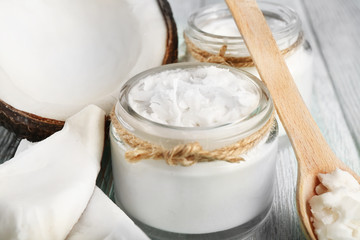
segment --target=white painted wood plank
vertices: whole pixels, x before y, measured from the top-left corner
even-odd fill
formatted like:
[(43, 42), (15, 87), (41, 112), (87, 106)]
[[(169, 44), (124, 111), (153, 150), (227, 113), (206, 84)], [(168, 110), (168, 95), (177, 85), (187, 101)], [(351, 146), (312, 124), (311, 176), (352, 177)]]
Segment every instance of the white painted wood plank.
[[(330, 58), (323, 58), (322, 49), (323, 42), (318, 40), (324, 27), (322, 26), (315, 27), (313, 22), (309, 15), (314, 12), (315, 7), (320, 9), (316, 11), (327, 11), (322, 7), (331, 1), (323, 1), (324, 4), (316, 6), (315, 5), (307, 6), (304, 4), (303, 0), (299, 0), (297, 3), (297, 10), (302, 18), (306, 36), (311, 43), (314, 53), (314, 78), (313, 87), (312, 106), (311, 111), (322, 132), (330, 145), (338, 157), (351, 167), (358, 173), (360, 173), (360, 160), (357, 148), (351, 134), (353, 127), (347, 124), (344, 114), (342, 109), (344, 105), (339, 99), (337, 88), (333, 86), (332, 75), (327, 66), (327, 62)], [(341, 80), (343, 79), (337, 79), (335, 84), (342, 85), (348, 85), (353, 86), (353, 82), (349, 81), (346, 83)], [(330, 60), (332, 61), (336, 60), (337, 55), (333, 55)], [(342, 25), (342, 21), (340, 17), (338, 20), (338, 24)], [(334, 43), (333, 47), (337, 44), (336, 48), (340, 48), (339, 43)], [(357, 79), (360, 79), (360, 71), (357, 74)], [(337, 11), (334, 6), (331, 11)], [(360, 39), (360, 30), (357, 35)], [(333, 15), (329, 11), (328, 15)], [(357, 110), (358, 112), (360, 109), (360, 105)], [(358, 27), (352, 26), (354, 29)], [(357, 88), (358, 92), (360, 88)]]
[(13, 133), (4, 128), (5, 127), (0, 126), (0, 164), (11, 158), (13, 156), (20, 141), (20, 139), (16, 137), (17, 136)]
[(323, 56), (334, 87), (353, 137), (356, 142), (358, 150), (360, 145), (360, 126), (359, 122), (360, 112), (360, 44), (360, 1), (356, 0), (319, 0), (315, 1), (309, 0), (303, 0), (305, 6), (308, 11), (313, 28), (316, 33), (316, 40), (319, 45), (321, 53)]

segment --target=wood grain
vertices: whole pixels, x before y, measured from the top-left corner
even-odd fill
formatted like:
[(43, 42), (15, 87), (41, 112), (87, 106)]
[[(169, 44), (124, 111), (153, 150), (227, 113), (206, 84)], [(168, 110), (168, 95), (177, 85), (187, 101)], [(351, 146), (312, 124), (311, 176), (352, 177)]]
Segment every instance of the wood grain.
[(1, 164), (6, 161), (13, 157), (14, 154), (21, 139), (16, 136), (15, 133), (13, 133), (1, 126), (0, 127), (0, 164)]
[(330, 76), (330, 78), (340, 102), (345, 118), (358, 149), (360, 149), (360, 126), (359, 122), (360, 110), (360, 96), (359, 92), (360, 86), (360, 43), (359, 39), (360, 33), (360, 1), (356, 0), (321, 0), (315, 1), (307, 0), (303, 0), (306, 9), (308, 14), (308, 18), (312, 24), (312, 30), (316, 33), (315, 40), (318, 44), (320, 52), (324, 60), (325, 65)]
[[(319, 182), (316, 176), (320, 173), (329, 173), (338, 168), (351, 172), (351, 170), (333, 153), (304, 103), (293, 79), (281, 54), (263, 15), (255, 0), (225, 0), (229, 7), (251, 55), (258, 71), (262, 79), (268, 88), (273, 98), (278, 115), (287, 133), (291, 143), (295, 151), (298, 163), (297, 200), (297, 205), (299, 216), (302, 221), (304, 228), (312, 239), (316, 239), (310, 219), (311, 215), (310, 208), (308, 204), (309, 199), (315, 195), (315, 187)], [(354, 177), (360, 182), (360, 177), (353, 173)]]
[[(311, 110), (314, 118), (328, 142), (338, 157), (344, 161), (360, 174), (360, 161), (358, 152), (360, 133), (360, 126), (357, 119), (360, 118), (359, 96), (355, 93), (359, 91), (360, 77), (359, 52), (358, 47), (360, 37), (359, 16), (358, 12), (360, 1), (356, 0), (269, 0), (277, 3), (292, 7), (300, 16), (302, 21), (306, 39), (310, 41), (314, 56), (314, 63), (313, 92)], [(295, 205), (295, 192), (297, 165), (294, 153), (287, 139), (283, 137), (280, 141), (277, 163), (277, 182), (272, 210), (267, 220), (251, 238), (255, 240), (289, 240), (301, 240), (305, 239), (301, 231)], [(190, 13), (203, 6), (216, 3), (223, 3), (223, 0), (169, 0), (178, 26), (180, 41), (182, 37), (182, 31), (186, 25), (186, 18)], [(15, 151), (19, 141), (14, 134), (0, 127), (0, 163), (5, 160), (11, 158)], [(339, 64), (340, 59), (345, 64)], [(181, 47), (184, 42), (180, 42)]]

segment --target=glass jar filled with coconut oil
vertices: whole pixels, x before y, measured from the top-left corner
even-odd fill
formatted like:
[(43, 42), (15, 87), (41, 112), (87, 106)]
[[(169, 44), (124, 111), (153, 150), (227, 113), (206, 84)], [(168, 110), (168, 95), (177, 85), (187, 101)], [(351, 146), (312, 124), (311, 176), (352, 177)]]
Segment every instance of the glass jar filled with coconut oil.
[(111, 115), (110, 139), (116, 203), (151, 237), (157, 239), (183, 239), (188, 237), (192, 239), (240, 239), (248, 236), (263, 222), (270, 210), (274, 191), (276, 157), (278, 144), (277, 135), (277, 127), (272, 100), (264, 84), (254, 76), (239, 69), (217, 64), (193, 63), (181, 63), (168, 65), (146, 71), (132, 78), (124, 85), (117, 103)]
[[(257, 76), (258, 75), (244, 41), (239, 32), (230, 12), (225, 4), (216, 4), (201, 9), (191, 15), (188, 19), (188, 25), (184, 32), (184, 37), (186, 44), (186, 54), (183, 60), (188, 61), (194, 61), (218, 63), (240, 68)], [(311, 47), (304, 37), (300, 19), (296, 12), (284, 6), (273, 3), (259, 2), (259, 6), (263, 13), (271, 30), (280, 50), (283, 55), (296, 84), (307, 106), (310, 107), (312, 89), (313, 69), (313, 60)]]

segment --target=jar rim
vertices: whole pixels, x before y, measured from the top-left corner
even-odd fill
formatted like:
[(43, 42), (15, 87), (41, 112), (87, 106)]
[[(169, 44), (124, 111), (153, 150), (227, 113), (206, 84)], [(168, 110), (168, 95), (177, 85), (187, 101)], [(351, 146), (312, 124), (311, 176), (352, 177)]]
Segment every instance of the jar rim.
[[(259, 1), (258, 4), (263, 13), (265, 17), (270, 17), (275, 18), (282, 21), (287, 24), (283, 27), (279, 28), (271, 32), (276, 40), (279, 41), (286, 38), (297, 35), (301, 30), (301, 21), (297, 13), (289, 7), (275, 3), (264, 1)], [(204, 7), (193, 13), (189, 16), (188, 21), (188, 26), (185, 30), (185, 34), (194, 38), (198, 38), (199, 36), (195, 37), (194, 34), (196, 34), (206, 38), (207, 42), (212, 44), (216, 44), (224, 41), (224, 39), (228, 40), (226, 45), (245, 44), (242, 36), (226, 36), (210, 33), (203, 30), (195, 23), (198, 18), (201, 17), (212, 14), (222, 12), (226, 14), (226, 16), (232, 17), (227, 5), (223, 3), (218, 3), (220, 4), (215, 4)]]
[[(189, 133), (193, 136), (193, 140), (204, 137), (205, 131), (207, 136), (211, 135), (219, 138), (234, 134), (245, 137), (259, 130), (270, 118), (274, 108), (271, 96), (265, 85), (256, 77), (240, 69), (218, 64), (204, 63), (174, 63), (150, 69), (136, 75), (127, 81), (123, 86), (120, 92), (120, 96), (115, 107), (115, 114), (119, 122), (126, 128), (130, 130), (138, 129), (142, 134), (161, 137), (165, 137), (162, 132), (166, 131), (168, 136), (175, 138), (181, 138)], [(188, 69), (202, 67), (208, 67), (210, 66), (215, 66), (219, 68), (228, 69), (233, 73), (243, 76), (257, 86), (260, 91), (259, 105), (254, 111), (247, 116), (241, 119), (235, 121), (214, 126), (204, 127), (185, 127), (168, 125), (153, 121), (138, 114), (130, 105), (128, 99), (128, 94), (131, 89), (137, 82), (146, 77), (163, 71), (179, 69)], [(234, 132), (234, 128), (244, 130), (241, 132)]]

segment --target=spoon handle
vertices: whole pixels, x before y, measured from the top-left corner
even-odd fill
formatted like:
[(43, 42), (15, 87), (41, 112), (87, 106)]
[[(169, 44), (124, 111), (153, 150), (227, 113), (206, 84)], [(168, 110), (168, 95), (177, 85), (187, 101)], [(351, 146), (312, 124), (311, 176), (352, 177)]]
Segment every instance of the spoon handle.
[(297, 157), (299, 166), (303, 174), (319, 171), (321, 165), (321, 170), (334, 170), (336, 167), (335, 162), (340, 162), (331, 150), (303, 101), (301, 96), (275, 41), (263, 15), (255, 0), (225, 0), (235, 20), (250, 53), (261, 78), (269, 90), (273, 99), (277, 112), (291, 142)]

